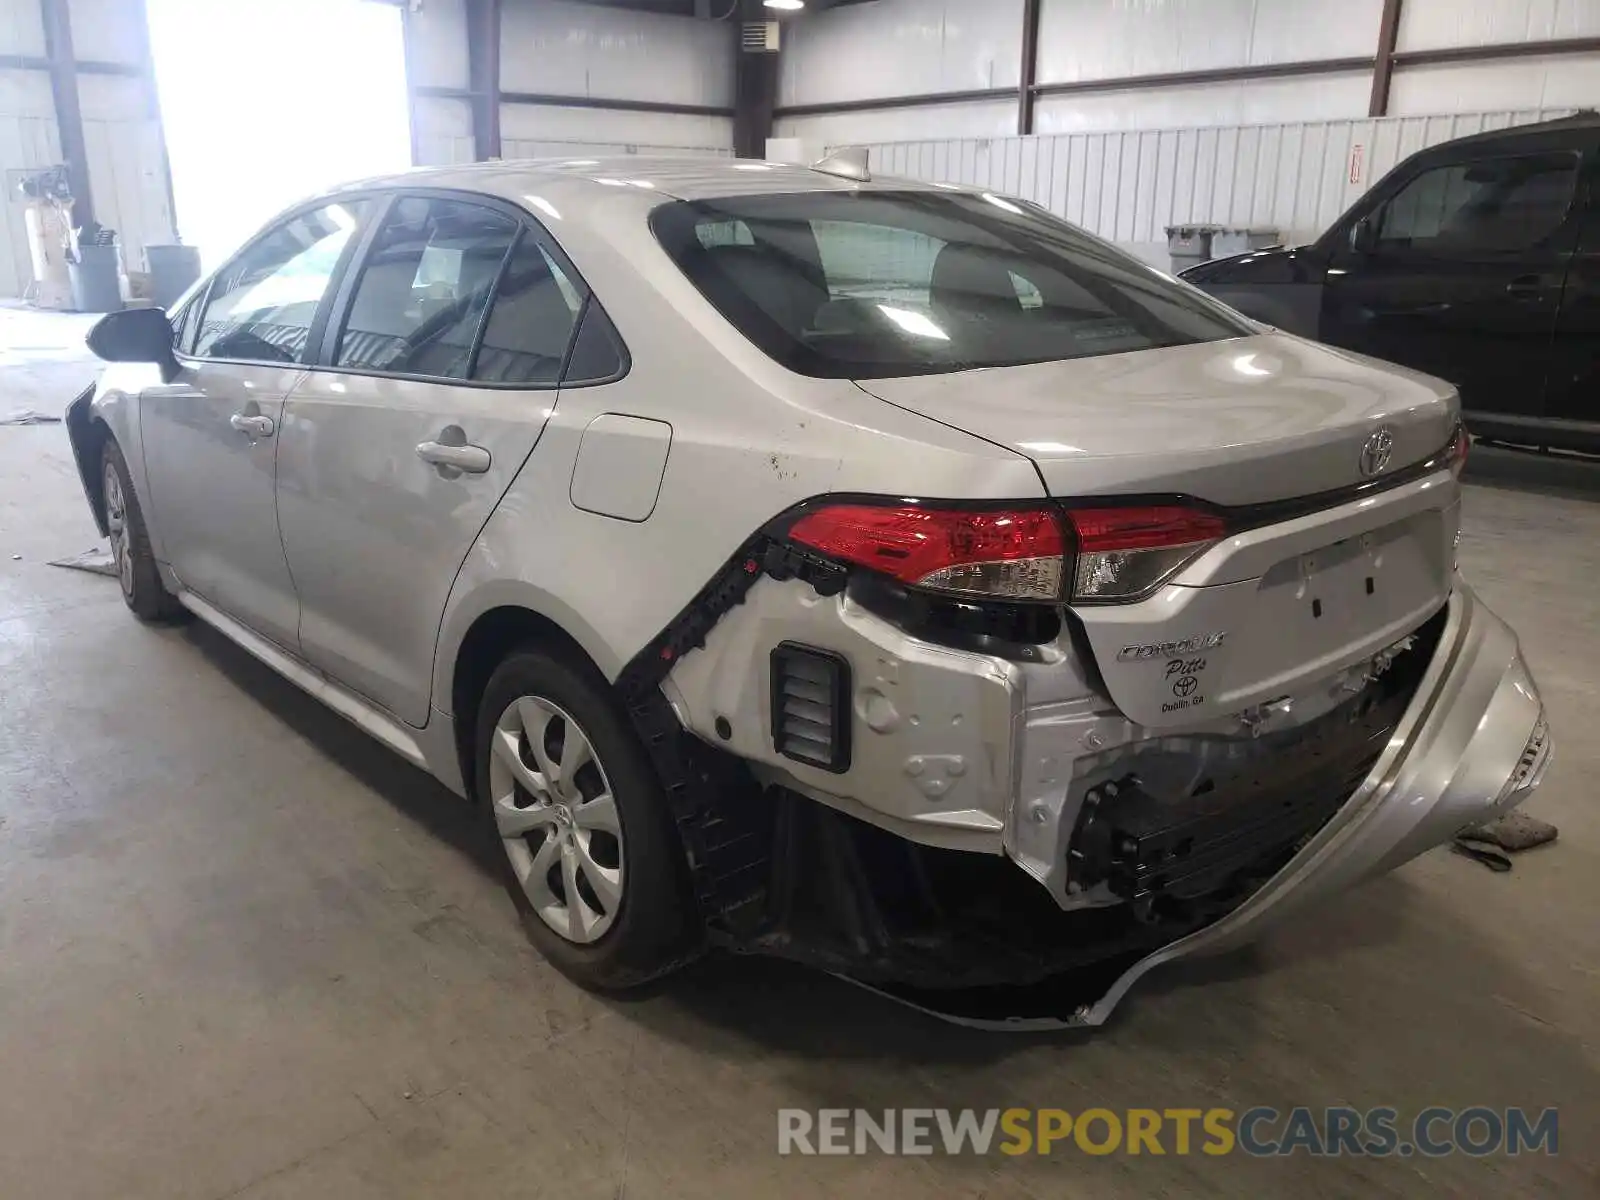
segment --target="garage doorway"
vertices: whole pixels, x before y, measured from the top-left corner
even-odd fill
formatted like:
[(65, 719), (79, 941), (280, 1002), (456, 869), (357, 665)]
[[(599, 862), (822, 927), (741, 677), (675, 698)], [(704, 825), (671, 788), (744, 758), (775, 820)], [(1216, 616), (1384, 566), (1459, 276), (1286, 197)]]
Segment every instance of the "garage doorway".
[(300, 198), (346, 180), (403, 169), (411, 164), (401, 8), (370, 0), (148, 0), (151, 43), (173, 183), (175, 219), (184, 242), (199, 248), (205, 267), (215, 266), (273, 214)]

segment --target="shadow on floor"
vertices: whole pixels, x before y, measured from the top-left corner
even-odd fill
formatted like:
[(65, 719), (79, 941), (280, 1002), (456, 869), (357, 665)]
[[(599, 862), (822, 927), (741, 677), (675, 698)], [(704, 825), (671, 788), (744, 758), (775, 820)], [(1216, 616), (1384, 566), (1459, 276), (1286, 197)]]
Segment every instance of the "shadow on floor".
[(318, 751), (419, 826), (466, 857), (499, 885), (499, 853), (471, 806), (424, 771), (411, 764), (282, 677), (214, 629), (198, 620), (184, 628), (184, 636), (211, 664)]
[(1543, 454), (1475, 443), (1469, 457), (1464, 483), (1573, 499), (1600, 500), (1600, 459), (1558, 454)]

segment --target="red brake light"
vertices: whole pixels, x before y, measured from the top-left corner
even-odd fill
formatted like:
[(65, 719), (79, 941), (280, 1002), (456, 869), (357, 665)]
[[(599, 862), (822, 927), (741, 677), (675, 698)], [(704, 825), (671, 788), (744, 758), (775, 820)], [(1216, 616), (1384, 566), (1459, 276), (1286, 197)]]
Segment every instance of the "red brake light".
[(1077, 538), (1077, 553), (1072, 592), (1074, 602), (1126, 602), (1147, 596), (1226, 534), (1226, 523), (1219, 515), (1200, 509), (1171, 505), (1074, 509), (1067, 514)]
[(988, 510), (955, 510), (909, 505), (831, 504), (803, 516), (790, 528), (788, 537), (833, 558), (882, 572), (908, 585), (948, 592), (1000, 599), (1044, 601), (1061, 600), (1067, 540), (1058, 515), (1050, 509)]

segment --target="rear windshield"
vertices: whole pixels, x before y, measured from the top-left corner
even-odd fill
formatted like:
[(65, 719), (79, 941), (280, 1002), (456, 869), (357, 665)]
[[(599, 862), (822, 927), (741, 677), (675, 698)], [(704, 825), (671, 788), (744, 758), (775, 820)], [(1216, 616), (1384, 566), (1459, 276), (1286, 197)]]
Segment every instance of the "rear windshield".
[(1086, 357), (1225, 339), (1253, 332), (1236, 317), (1193, 290), (1165, 278), (1122, 252), (1031, 205), (1000, 196), (915, 191), (817, 192), (669, 203), (652, 212), (652, 229), (670, 255), (713, 305), (763, 351), (794, 371), (813, 376), (856, 378), (890, 377)]

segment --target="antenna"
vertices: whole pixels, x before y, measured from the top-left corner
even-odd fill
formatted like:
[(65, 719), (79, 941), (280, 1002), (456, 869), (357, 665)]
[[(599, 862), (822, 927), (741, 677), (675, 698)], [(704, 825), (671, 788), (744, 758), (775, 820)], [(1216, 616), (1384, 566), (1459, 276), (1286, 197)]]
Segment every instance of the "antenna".
[(833, 151), (811, 165), (812, 170), (862, 182), (870, 182), (872, 177), (868, 168), (868, 150), (863, 147), (845, 147)]

